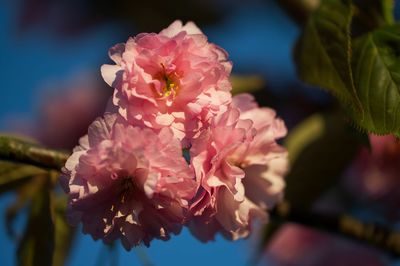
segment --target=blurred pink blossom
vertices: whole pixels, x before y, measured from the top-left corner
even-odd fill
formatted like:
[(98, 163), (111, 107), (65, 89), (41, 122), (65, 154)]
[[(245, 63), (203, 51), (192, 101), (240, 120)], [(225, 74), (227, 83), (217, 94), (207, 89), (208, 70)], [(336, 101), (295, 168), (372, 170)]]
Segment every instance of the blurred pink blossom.
[(296, 266), (352, 266), (356, 265), (373, 266), (387, 265), (382, 256), (375, 250), (347, 240), (325, 233), (299, 225), (293, 224), (286, 224), (281, 228), (271, 240), (265, 251), (262, 261), (259, 265)]
[(144, 33), (131, 38), (124, 44), (118, 44), (109, 50), (109, 55), (116, 65), (102, 65), (102, 74), (105, 81), (111, 86), (115, 88), (113, 103), (119, 108), (119, 113), (133, 125), (144, 126), (157, 130), (166, 127), (170, 127), (178, 138), (188, 145), (187, 141), (207, 125), (212, 116), (219, 112), (226, 110), (226, 106), (231, 102), (231, 87), (228, 77), (231, 71), (232, 65), (227, 58), (227, 53), (217, 46), (208, 42), (206, 36), (191, 21), (183, 26), (181, 21), (176, 21), (159, 33)]
[(286, 128), (282, 120), (276, 118), (276, 113), (270, 108), (259, 108), (251, 95), (243, 94), (234, 97), (232, 106), (225, 112), (213, 118), (210, 127), (202, 132), (198, 138), (194, 139), (190, 152), (192, 165), (197, 179), (201, 186), (191, 206), (192, 220), (189, 227), (194, 235), (202, 241), (212, 240), (217, 232), (222, 233), (226, 238), (235, 240), (239, 238), (249, 236), (252, 218), (257, 217), (266, 222), (267, 216), (266, 210), (273, 207), (282, 197), (284, 185), (283, 177), (288, 167), (287, 151), (275, 142), (286, 135)]
[(165, 240), (169, 239), (171, 233), (178, 234), (185, 220), (185, 213), (188, 207), (188, 201), (194, 196), (196, 185), (193, 174), (182, 155), (182, 149), (179, 140), (174, 138), (171, 130), (167, 128), (162, 129), (158, 134), (149, 129), (142, 129), (125, 124), (125, 120), (115, 114), (106, 114), (104, 118), (100, 118), (93, 122), (89, 128), (88, 135), (82, 138), (79, 145), (66, 163), (61, 180), (64, 189), (69, 195), (69, 204), (67, 214), (70, 223), (75, 225), (82, 221), (84, 233), (90, 233), (95, 240), (101, 238), (107, 243), (121, 238), (123, 246), (128, 250), (141, 243), (148, 245), (153, 238)]
[(104, 113), (105, 107), (108, 100), (111, 95), (107, 89), (102, 86), (93, 74), (86, 73), (65, 82), (55, 82), (50, 84), (38, 93), (40, 100), (38, 104), (38, 115), (32, 121), (26, 118), (10, 117), (9, 127), (12, 132), (26, 135), (35, 139), (45, 146), (58, 149), (64, 149), (71, 150), (82, 136), (86, 134), (88, 126), (100, 115)]
[(392, 136), (380, 136), (370, 135), (369, 139), (370, 139), (371, 150), (363, 148), (348, 172), (348, 178), (346, 180), (350, 188), (351, 189), (359, 191), (358, 195), (366, 199), (377, 201), (384, 204), (389, 210), (397, 210), (400, 205), (400, 195), (398, 192), (398, 188), (400, 185), (400, 143)]

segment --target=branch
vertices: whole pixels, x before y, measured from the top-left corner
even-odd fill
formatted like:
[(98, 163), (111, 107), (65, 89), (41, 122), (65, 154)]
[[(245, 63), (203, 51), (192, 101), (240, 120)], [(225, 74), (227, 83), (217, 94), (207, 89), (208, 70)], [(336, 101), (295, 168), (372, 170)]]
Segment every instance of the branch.
[(292, 222), (302, 224), (306, 226), (337, 234), (349, 239), (354, 240), (360, 243), (371, 245), (396, 257), (400, 256), (400, 231), (393, 230), (382, 225), (365, 222), (346, 214), (329, 214), (312, 211), (301, 211), (294, 208), (287, 202), (282, 202), (276, 206), (271, 213), (272, 218), (280, 219), (286, 222)]
[(0, 160), (7, 160), (37, 166), (43, 168), (51, 169), (59, 171), (64, 165), (69, 156), (67, 153), (53, 150), (49, 149), (30, 143), (14, 138), (9, 137), (5, 136), (0, 136)]
[[(394, 231), (383, 226), (364, 222), (347, 215), (332, 215), (300, 210), (294, 208), (287, 202), (282, 202), (271, 211), (271, 217), (286, 222), (293, 222), (302, 224), (311, 227), (334, 233), (360, 242), (369, 244), (392, 254), (396, 256), (400, 256), (400, 232)], [(48, 169), (60, 170), (64, 165), (69, 155), (66, 153), (45, 148), (10, 137), (0, 136), (0, 160), (6, 160), (28, 164)]]

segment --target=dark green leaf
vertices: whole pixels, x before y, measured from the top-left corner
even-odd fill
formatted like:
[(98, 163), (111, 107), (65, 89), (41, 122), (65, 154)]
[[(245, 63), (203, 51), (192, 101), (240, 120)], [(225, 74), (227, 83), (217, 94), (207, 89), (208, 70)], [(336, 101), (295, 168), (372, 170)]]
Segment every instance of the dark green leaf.
[(43, 266), (52, 265), (53, 248), (54, 238), (54, 228), (50, 211), (50, 181), (48, 175), (43, 175), (41, 179), (42, 184), (38, 192), (33, 196), (29, 213), (27, 226), (26, 226), (23, 238), (19, 242), (17, 253), (18, 265), (23, 266), (34, 266), (38, 265)]
[[(400, 26), (396, 24), (382, 27), (352, 40), (350, 34), (350, 29), (352, 18), (352, 4), (350, 0), (323, 0), (319, 9), (311, 16), (297, 45), (295, 56), (299, 75), (306, 82), (331, 91), (340, 101), (353, 118), (356, 125), (362, 130), (378, 134), (392, 134), (400, 136), (400, 123), (398, 119), (400, 112)], [(393, 6), (391, 1), (382, 1), (382, 10), (388, 18)], [(381, 12), (376, 10), (378, 18)], [(362, 13), (367, 9), (363, 9), (358, 11)]]
[(395, 11), (395, 0), (382, 0), (381, 3), (383, 16), (387, 24), (394, 24), (395, 22), (394, 9)]
[(353, 116), (357, 123), (365, 130), (379, 134), (394, 134), (400, 137), (400, 24), (391, 26), (387, 26), (367, 34), (357, 39), (354, 43), (354, 55), (353, 66), (355, 86), (364, 111), (364, 116), (357, 112), (353, 112)]
[(352, 29), (353, 37), (358, 36), (385, 25), (393, 23), (394, 9), (394, 0), (353, 0), (355, 10), (353, 20)]
[(65, 261), (70, 251), (75, 235), (76, 231), (76, 227), (72, 227), (67, 223), (66, 218), (66, 213), (67, 201), (66, 197), (56, 197), (58, 198), (53, 197), (54, 201), (52, 205), (53, 209), (53, 213), (55, 230), (55, 242), (53, 258), (53, 266), (61, 266), (65, 264)]
[(297, 44), (295, 52), (295, 58), (297, 65), (297, 71), (302, 80), (310, 84), (329, 90), (346, 104), (351, 104), (356, 107), (355, 109), (362, 113), (362, 109), (357, 95), (354, 86), (351, 68), (351, 42), (350, 29), (352, 18), (352, 5), (350, 0), (323, 0), (319, 8), (313, 14), (308, 21), (305, 27), (302, 35)]
[(356, 152), (361, 144), (359, 136), (353, 132), (355, 130), (348, 126), (342, 115), (334, 113), (330, 114), (316, 114), (309, 118), (292, 130), (287, 139), (285, 145), (289, 151), (289, 157), (291, 164), (291, 170), (286, 179), (287, 184), (286, 191), (286, 198), (291, 205), (299, 209), (307, 209), (326, 191), (338, 182), (341, 175), (355, 156)]
[(23, 164), (16, 163), (5, 161), (0, 161), (0, 194), (6, 192), (19, 186), (27, 181), (33, 176), (45, 173), (46, 171), (37, 167), (32, 166)]
[(10, 237), (16, 238), (21, 237), (13, 230), (13, 223), (15, 218), (20, 211), (24, 209), (36, 194), (40, 191), (42, 184), (43, 175), (39, 175), (31, 178), (16, 188), (16, 192), (17, 196), (14, 201), (11, 205), (7, 207), (6, 214), (6, 223), (7, 231)]

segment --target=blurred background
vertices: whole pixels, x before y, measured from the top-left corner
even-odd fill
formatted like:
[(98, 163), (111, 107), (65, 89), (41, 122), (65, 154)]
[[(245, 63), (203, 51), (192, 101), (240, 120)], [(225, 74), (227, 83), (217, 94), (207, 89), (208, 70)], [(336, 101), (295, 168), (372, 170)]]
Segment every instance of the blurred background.
[[(17, 0), (13, 1), (0, 1), (0, 45), (1, 79), (0, 131), (32, 137), (50, 148), (70, 150), (85, 133), (90, 122), (103, 112), (108, 98), (113, 91), (101, 80), (100, 65), (111, 62), (107, 54), (109, 47), (141, 32), (158, 32), (175, 20), (194, 21), (212, 41), (227, 50), (233, 63), (233, 83), (236, 91), (250, 90), (254, 92), (259, 103), (275, 108), (291, 130), (311, 115), (335, 111), (337, 105), (326, 92), (305, 85), (296, 78), (295, 68), (292, 58), (293, 47), (300, 33), (300, 28), (275, 1), (261, 0), (249, 0), (245, 2), (237, 0), (155, 0), (139, 1), (119, 0), (111, 1), (99, 0)], [(150, 248), (140, 247), (128, 253), (118, 244), (110, 248), (82, 233), (78, 227), (65, 265), (230, 265), (234, 266), (253, 265), (400, 265), (392, 256), (373, 248), (298, 225), (285, 224), (265, 246), (261, 245), (266, 231), (259, 227), (255, 228), (252, 238), (231, 243), (220, 237), (214, 242), (206, 244), (200, 243), (185, 230), (167, 242), (154, 241)], [(28, 205), (18, 206), (20, 191), (0, 191), (0, 212), (5, 218), (0, 220), (0, 249), (1, 265), (15, 265), (18, 240), (22, 237), (27, 218)], [(334, 189), (323, 195), (315, 208), (325, 210), (346, 211), (363, 218), (387, 223), (387, 213), (379, 207), (369, 208), (371, 201), (369, 196), (353, 199), (351, 204), (342, 188), (358, 193), (365, 184), (365, 180), (351, 179), (342, 182), (341, 189)], [(332, 175), (341, 176), (356, 171), (350, 167)], [(392, 208), (398, 208), (399, 199), (388, 198)], [(389, 149), (398, 155), (400, 149), (391, 144)], [(360, 163), (363, 170), (369, 158)], [(376, 195), (367, 190), (363, 195)], [(383, 197), (376, 197), (373, 202), (379, 202)], [(389, 186), (400, 182), (395, 179)], [(356, 154), (364, 152), (356, 150), (352, 154)], [(359, 264), (362, 256), (365, 263)], [(335, 262), (339, 257), (344, 260)]]

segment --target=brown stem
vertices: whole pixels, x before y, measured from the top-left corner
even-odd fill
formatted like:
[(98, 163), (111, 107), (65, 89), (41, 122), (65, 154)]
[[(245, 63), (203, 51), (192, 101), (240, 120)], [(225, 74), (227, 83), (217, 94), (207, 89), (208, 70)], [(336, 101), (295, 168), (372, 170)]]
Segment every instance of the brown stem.
[[(286, 202), (282, 202), (271, 211), (272, 218), (278, 219), (284, 222), (293, 222), (320, 229), (375, 246), (396, 256), (400, 256), (400, 232), (394, 231), (383, 226), (364, 222), (347, 215), (331, 215), (318, 213), (310, 211), (297, 210), (291, 206)], [(10, 137), (0, 136), (0, 160), (8, 160), (36, 166), (48, 169), (60, 170), (64, 165), (69, 155), (66, 153), (45, 148)]]
[(68, 158), (69, 154), (62, 152), (49, 149), (30, 143), (28, 143), (18, 139), (5, 136), (0, 136), (0, 160), (8, 160), (36, 166), (43, 168), (53, 169), (59, 171), (63, 167), (65, 163)]
[(298, 223), (310, 227), (319, 229), (340, 235), (346, 238), (354, 240), (358, 242), (371, 245), (389, 253), (394, 256), (400, 256), (400, 231), (395, 231), (382, 225), (365, 222), (346, 214), (329, 214), (312, 211), (297, 210), (287, 202), (283, 202), (278, 204), (271, 214), (272, 217), (286, 222), (288, 221)]

